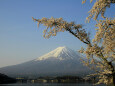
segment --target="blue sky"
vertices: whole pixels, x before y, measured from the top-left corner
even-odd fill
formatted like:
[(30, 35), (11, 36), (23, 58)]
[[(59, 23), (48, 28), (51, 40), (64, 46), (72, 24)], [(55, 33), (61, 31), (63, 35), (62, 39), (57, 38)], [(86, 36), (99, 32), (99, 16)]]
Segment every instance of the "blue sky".
[[(91, 32), (92, 36), (94, 33), (94, 26), (95, 22), (93, 21), (91, 21), (91, 23), (87, 24), (86, 25), (85, 20), (88, 15), (88, 12), (92, 6), (93, 4), (94, 3), (90, 4), (88, 0), (86, 3), (87, 4), (82, 5), (81, 0), (0, 0), (0, 67), (17, 64), (20, 63), (34, 59), (58, 47), (62, 46), (66, 46), (72, 49), (77, 51), (78, 50), (82, 47), (80, 46), (86, 46), (73, 36), (67, 32), (61, 33), (57, 33), (59, 34), (55, 37), (50, 37), (52, 38), (48, 39), (43, 38), (43, 33), (42, 33), (44, 28), (41, 24), (39, 28), (37, 26), (37, 22), (33, 22), (32, 19), (32, 17), (36, 18), (40, 18), (45, 17), (49, 18), (51, 17), (58, 18), (62, 17), (63, 19), (69, 21), (67, 22), (74, 21), (78, 24), (83, 24), (85, 29), (86, 27), (87, 29), (87, 30)], [(113, 8), (105, 15), (112, 16), (114, 13), (115, 15), (115, 11), (113, 14), (112, 12), (115, 8), (115, 7), (111, 7)]]

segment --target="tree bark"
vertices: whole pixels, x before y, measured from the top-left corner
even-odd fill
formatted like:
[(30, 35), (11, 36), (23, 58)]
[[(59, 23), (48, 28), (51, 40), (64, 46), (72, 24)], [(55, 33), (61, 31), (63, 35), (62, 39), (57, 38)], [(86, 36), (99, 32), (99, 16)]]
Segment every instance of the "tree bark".
[(112, 73), (113, 77), (113, 86), (115, 86), (115, 70), (113, 74)]

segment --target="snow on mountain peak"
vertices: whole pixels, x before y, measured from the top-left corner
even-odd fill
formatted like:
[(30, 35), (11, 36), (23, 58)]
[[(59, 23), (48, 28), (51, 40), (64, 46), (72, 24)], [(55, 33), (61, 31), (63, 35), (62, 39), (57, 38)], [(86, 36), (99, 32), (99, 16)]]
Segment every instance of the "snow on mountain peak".
[(63, 60), (68, 59), (72, 59), (76, 57), (77, 56), (76, 52), (66, 47), (59, 47), (54, 50), (42, 56), (37, 58), (37, 59), (34, 60), (36, 61), (40, 60), (53, 59), (51, 58), (56, 59)]

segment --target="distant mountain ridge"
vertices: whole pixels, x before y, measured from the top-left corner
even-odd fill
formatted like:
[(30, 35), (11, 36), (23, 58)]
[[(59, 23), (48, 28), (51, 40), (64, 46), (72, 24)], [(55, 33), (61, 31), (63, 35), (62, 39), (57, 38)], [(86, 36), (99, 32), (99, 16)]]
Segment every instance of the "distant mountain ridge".
[(30, 75), (35, 74), (40, 76), (45, 75), (61, 75), (59, 74), (64, 75), (69, 75), (84, 74), (88, 73), (89, 70), (85, 67), (83, 66), (80, 60), (81, 57), (77, 54), (78, 53), (69, 48), (65, 47), (59, 47), (54, 50), (48, 53), (33, 60), (20, 64), (6, 67), (0, 68), (0, 73), (4, 73), (10, 76), (19, 75)]

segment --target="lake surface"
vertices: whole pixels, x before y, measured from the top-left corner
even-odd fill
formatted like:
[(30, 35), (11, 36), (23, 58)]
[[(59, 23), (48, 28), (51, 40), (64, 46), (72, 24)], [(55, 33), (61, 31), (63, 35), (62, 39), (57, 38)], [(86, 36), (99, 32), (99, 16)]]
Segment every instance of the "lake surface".
[[(26, 83), (28, 84), (4, 84), (0, 85), (1, 86), (95, 86), (89, 83), (74, 83), (76, 84), (70, 83), (40, 83), (42, 84), (38, 83), (32, 83), (34, 84), (30, 83), (32, 84)], [(98, 86), (106, 86), (104, 85), (95, 85)]]

